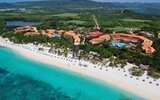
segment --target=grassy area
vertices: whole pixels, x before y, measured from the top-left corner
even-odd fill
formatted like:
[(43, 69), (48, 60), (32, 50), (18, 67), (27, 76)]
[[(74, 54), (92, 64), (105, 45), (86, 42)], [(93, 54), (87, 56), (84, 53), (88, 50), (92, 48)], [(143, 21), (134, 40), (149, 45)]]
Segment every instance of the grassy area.
[(71, 23), (82, 24), (86, 22), (86, 21), (75, 20), (71, 20), (66, 22)]
[(125, 31), (130, 32), (131, 28), (133, 30), (131, 31), (139, 30), (139, 28), (132, 28), (126, 27), (122, 27), (118, 26), (120, 27), (108, 28), (106, 28), (114, 31), (114, 32)]
[(119, 20), (130, 22), (150, 22), (150, 20), (146, 20), (136, 19), (129, 18), (125, 19), (121, 19)]
[(75, 13), (60, 13), (62, 14), (57, 14), (53, 16), (64, 17), (77, 17), (79, 15)]

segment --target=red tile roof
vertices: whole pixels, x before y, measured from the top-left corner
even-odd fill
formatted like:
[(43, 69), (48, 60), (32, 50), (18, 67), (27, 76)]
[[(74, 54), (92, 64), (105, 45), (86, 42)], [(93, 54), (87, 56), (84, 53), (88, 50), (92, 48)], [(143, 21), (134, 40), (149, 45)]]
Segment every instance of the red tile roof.
[(103, 34), (102, 32), (98, 31), (94, 32), (92, 32), (87, 35), (90, 37), (97, 37)]
[(126, 41), (127, 40), (133, 42), (138, 42), (138, 40), (144, 41), (142, 43), (142, 49), (146, 51), (147, 54), (151, 54), (155, 52), (155, 49), (152, 47), (153, 41), (146, 38), (147, 37), (141, 36), (140, 36), (133, 34), (118, 33), (111, 33), (113, 34), (108, 34), (114, 39), (122, 40)]
[(92, 42), (90, 43), (95, 44), (105, 41), (106, 39), (107, 41), (110, 40), (110, 36), (107, 34), (100, 36), (98, 38), (94, 38), (88, 42)]

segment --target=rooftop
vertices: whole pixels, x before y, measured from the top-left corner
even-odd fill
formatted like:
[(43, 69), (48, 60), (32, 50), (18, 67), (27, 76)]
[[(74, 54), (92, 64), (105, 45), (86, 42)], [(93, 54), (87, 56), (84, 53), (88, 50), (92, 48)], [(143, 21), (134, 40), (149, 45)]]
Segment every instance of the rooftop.
[(94, 32), (92, 32), (87, 35), (90, 37), (97, 37), (103, 34), (102, 32), (98, 31)]
[(131, 40), (138, 40), (136, 41), (133, 42), (138, 42), (139, 40), (142, 41), (143, 41), (142, 44), (142, 49), (146, 51), (145, 52), (148, 54), (151, 54), (156, 51), (155, 50), (153, 47), (151, 47), (153, 43), (153, 41), (146, 38), (147, 37), (141, 36), (140, 36), (133, 34), (118, 33), (111, 33), (113, 34), (108, 34), (114, 39), (122, 40), (126, 41), (124, 40), (128, 40), (132, 42), (134, 41)]

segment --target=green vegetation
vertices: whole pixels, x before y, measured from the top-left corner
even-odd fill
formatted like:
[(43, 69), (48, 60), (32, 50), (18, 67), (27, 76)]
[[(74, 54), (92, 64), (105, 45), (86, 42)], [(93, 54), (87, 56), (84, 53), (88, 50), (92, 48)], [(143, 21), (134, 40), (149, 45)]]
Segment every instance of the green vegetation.
[(0, 29), (3, 29), (5, 26), (5, 22), (4, 21), (0, 21)]
[(60, 13), (62, 14), (57, 14), (53, 16), (64, 17), (77, 17), (79, 15), (75, 13)]
[(127, 19), (121, 19), (119, 20), (130, 22), (150, 22), (152, 20), (147, 20), (137, 19), (133, 19), (129, 18)]
[(157, 79), (160, 78), (160, 73), (155, 70), (153, 70), (153, 69), (149, 71), (148, 74), (150, 76)]
[[(122, 67), (126, 65), (126, 61), (127, 62), (133, 63), (139, 66), (139, 64), (149, 65), (154, 71), (149, 72), (149, 75), (157, 77), (160, 77), (159, 72), (160, 74), (160, 49), (159, 42), (160, 44), (160, 39), (149, 37), (154, 42), (153, 46), (157, 51), (152, 55), (145, 55), (138, 44), (137, 49), (127, 48), (122, 48), (110, 47), (109, 42), (105, 42), (100, 45), (92, 45), (86, 41), (83, 45), (78, 46), (74, 46), (72, 39), (64, 36), (60, 38), (49, 38), (41, 35), (32, 37), (24, 36), (24, 33), (14, 33), (13, 30), (16, 27), (5, 27), (5, 21), (38, 21), (43, 23), (36, 28), (41, 29), (45, 29), (50, 28), (56, 29), (75, 30), (78, 34), (79, 32), (82, 36), (86, 36), (90, 31), (96, 31), (92, 28), (95, 26), (93, 19), (92, 14), (96, 15), (99, 24), (100, 22), (101, 31), (105, 33), (105, 34), (110, 33), (114, 31), (119, 32), (123, 32), (128, 33), (131, 28), (135, 31), (142, 31), (140, 30), (147, 31), (153, 33), (157, 38), (157, 33), (160, 32), (160, 20), (159, 9), (156, 9), (160, 6), (143, 4), (138, 5), (138, 4), (131, 7), (129, 4), (109, 3), (97, 3), (92, 1), (86, 0), (53, 0), (51, 1), (47, 1), (31, 2), (23, 3), (7, 4), (5, 7), (4, 5), (0, 7), (4, 9), (11, 8), (25, 8), (27, 9), (22, 11), (20, 10), (0, 11), (0, 35), (8, 38), (12, 41), (19, 43), (48, 43), (55, 44), (56, 48), (63, 48), (65, 49), (70, 48), (74, 51), (76, 55), (78, 55), (78, 51), (82, 50), (83, 52), (79, 54), (79, 58), (88, 58), (89, 51), (94, 51), (101, 55), (97, 57), (99, 58), (94, 57), (94, 60), (97, 60), (101, 61), (105, 58), (109, 58), (113, 61), (109, 64), (116, 67), (118, 66)], [(139, 9), (150, 9), (151, 14), (135, 13), (134, 9), (138, 10)], [(133, 74), (138, 75), (143, 72), (137, 69)], [(157, 12), (157, 15), (152, 13)], [(116, 60), (111, 58), (116, 57)], [(120, 12), (124, 9), (123, 13)]]
[(134, 67), (128, 70), (131, 72), (131, 75), (136, 76), (141, 76), (145, 73), (144, 72), (143, 70), (136, 67)]
[(118, 27), (111, 28), (107, 28), (105, 29), (113, 30), (115, 32), (130, 32), (131, 28), (132, 30), (133, 31), (140, 30), (140, 28), (127, 27), (122, 27), (118, 26)]

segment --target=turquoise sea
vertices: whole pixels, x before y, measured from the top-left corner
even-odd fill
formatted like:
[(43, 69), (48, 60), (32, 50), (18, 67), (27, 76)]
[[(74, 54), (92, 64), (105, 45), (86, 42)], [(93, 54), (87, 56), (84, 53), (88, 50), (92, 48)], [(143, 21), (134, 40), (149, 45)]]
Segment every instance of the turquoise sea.
[(102, 82), (96, 80), (88, 77), (83, 77), (79, 74), (71, 72), (61, 69), (54, 67), (51, 68), (51, 66), (30, 60), (11, 50), (6, 48), (0, 48), (0, 100), (144, 100), (144, 99), (131, 93), (121, 90), (114, 86), (109, 84), (107, 85)]

